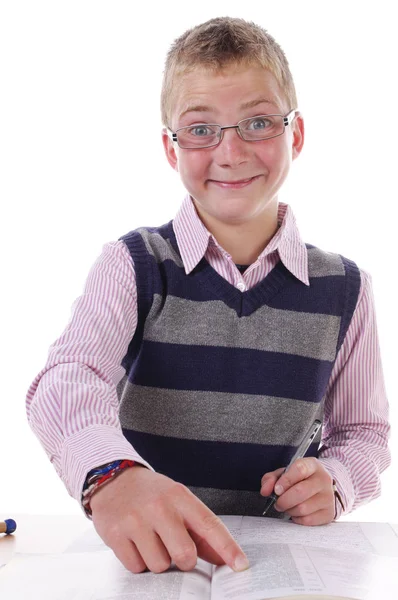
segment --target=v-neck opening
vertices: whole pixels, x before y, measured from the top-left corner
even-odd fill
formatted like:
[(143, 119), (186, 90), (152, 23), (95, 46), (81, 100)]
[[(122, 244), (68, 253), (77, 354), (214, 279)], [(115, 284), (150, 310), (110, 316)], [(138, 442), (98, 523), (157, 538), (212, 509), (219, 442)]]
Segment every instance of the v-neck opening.
[(250, 314), (267, 302), (277, 294), (287, 279), (289, 273), (280, 260), (264, 278), (248, 290), (242, 291), (237, 288), (231, 283), (219, 274), (210, 264), (204, 256), (203, 259), (204, 267), (202, 271), (202, 276), (205, 283), (211, 284), (212, 288), (216, 294), (230, 306), (238, 310), (239, 314)]
[[(272, 299), (280, 290), (293, 276), (280, 260), (264, 278), (248, 290), (242, 291), (238, 289), (215, 270), (204, 255), (192, 272), (205, 284), (210, 285), (214, 293), (231, 308), (234, 308), (239, 316), (247, 316)], [(172, 245), (180, 257), (181, 256), (172, 223), (172, 220), (169, 224), (169, 238)]]

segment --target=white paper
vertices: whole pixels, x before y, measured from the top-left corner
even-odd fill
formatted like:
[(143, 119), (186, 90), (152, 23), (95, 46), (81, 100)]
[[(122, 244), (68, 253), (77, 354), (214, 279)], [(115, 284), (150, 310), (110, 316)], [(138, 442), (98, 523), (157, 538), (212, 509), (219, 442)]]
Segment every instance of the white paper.
[(301, 545), (274, 544), (244, 544), (243, 548), (251, 564), (250, 569), (241, 573), (234, 573), (228, 566), (217, 567), (213, 576), (211, 600), (262, 600), (266, 598), (309, 597), (316, 595), (317, 597), (332, 596), (362, 600), (396, 600), (398, 596), (398, 581), (392, 582), (392, 575), (398, 572), (398, 558), (362, 553), (337, 552), (333, 550), (316, 548), (307, 548)]
[(250, 543), (294, 543), (325, 548), (343, 549), (349, 551), (371, 552), (377, 554), (389, 556), (398, 556), (398, 534), (390, 524), (386, 523), (333, 522), (326, 525), (311, 527), (299, 525), (292, 522), (269, 518), (249, 517), (221, 516), (223, 521), (239, 544)]
[(398, 523), (396, 524), (391, 524), (391, 526), (396, 534), (398, 538)]
[(212, 567), (209, 563), (199, 560), (196, 569), (186, 573), (181, 571), (172, 565), (168, 571), (157, 574), (148, 571), (138, 574), (133, 574), (126, 570), (121, 563), (109, 565), (105, 582), (96, 589), (90, 600), (178, 600), (184, 598), (189, 598), (193, 600), (210, 600), (210, 594)]
[(112, 552), (74, 553), (67, 553), (55, 555), (16, 555), (13, 559), (2, 571), (0, 577), (0, 598), (10, 600), (48, 600), (178, 600), (185, 598), (193, 600), (210, 600), (210, 587), (212, 568), (210, 564), (199, 559), (195, 570), (185, 573), (172, 566), (167, 572), (156, 574), (149, 572), (134, 574), (126, 570)]

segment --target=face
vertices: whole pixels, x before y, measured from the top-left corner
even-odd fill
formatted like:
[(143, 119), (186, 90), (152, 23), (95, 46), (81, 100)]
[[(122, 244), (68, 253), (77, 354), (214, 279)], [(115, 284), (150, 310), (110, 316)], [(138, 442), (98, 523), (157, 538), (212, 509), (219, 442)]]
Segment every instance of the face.
[[(302, 117), (298, 115), (281, 136), (265, 140), (253, 142), (242, 140), (235, 129), (224, 130), (222, 141), (216, 146), (203, 149), (182, 149), (171, 141), (164, 130), (162, 136), (167, 158), (172, 167), (179, 172), (182, 182), (193, 199), (200, 216), (205, 223), (220, 224), (241, 224), (267, 217), (277, 206), (277, 194), (288, 174), (292, 162), (300, 153), (304, 138), (304, 127)], [(203, 70), (196, 70), (182, 78), (176, 91), (171, 120), (172, 130), (199, 123), (216, 123), (222, 125), (235, 125), (242, 119), (265, 114), (287, 114), (292, 107), (288, 106), (274, 76), (259, 66), (245, 67), (229, 67), (219, 74), (213, 74)]]

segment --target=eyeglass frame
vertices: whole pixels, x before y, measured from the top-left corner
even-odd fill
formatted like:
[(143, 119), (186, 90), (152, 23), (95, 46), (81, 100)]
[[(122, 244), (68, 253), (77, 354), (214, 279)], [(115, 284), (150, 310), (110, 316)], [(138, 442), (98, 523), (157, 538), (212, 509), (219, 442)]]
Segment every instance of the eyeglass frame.
[[(223, 131), (226, 129), (235, 128), (243, 141), (254, 142), (265, 141), (283, 135), (287, 126), (292, 122), (296, 115), (296, 113), (299, 114), (299, 108), (294, 108), (285, 115), (279, 114), (264, 114), (246, 118), (241, 120), (235, 125), (225, 126), (221, 126), (218, 124), (201, 122), (179, 128), (174, 132), (169, 128), (165, 128), (168, 136), (173, 142), (177, 142), (178, 146), (183, 149), (204, 149), (217, 146), (220, 144), (223, 138)], [(241, 123), (249, 120), (269, 116), (276, 116), (283, 117), (284, 128), (282, 132), (266, 138), (255, 140), (246, 140), (242, 135), (240, 127)], [(187, 148), (180, 146), (177, 137), (177, 133), (183, 129), (187, 129), (193, 127), (202, 126), (201, 125), (220, 127), (219, 139), (217, 143), (206, 146), (194, 147)]]

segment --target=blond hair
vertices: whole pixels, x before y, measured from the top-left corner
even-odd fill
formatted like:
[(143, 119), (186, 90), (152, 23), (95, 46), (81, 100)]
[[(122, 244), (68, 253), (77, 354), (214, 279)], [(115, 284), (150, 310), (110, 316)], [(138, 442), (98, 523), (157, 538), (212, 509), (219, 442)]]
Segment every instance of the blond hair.
[(297, 107), (297, 98), (294, 84), (287, 59), (282, 49), (272, 36), (264, 29), (255, 23), (246, 21), (240, 18), (222, 17), (217, 17), (188, 30), (175, 40), (167, 54), (163, 78), (161, 94), (161, 117), (163, 125), (171, 128), (171, 115), (173, 100), (173, 92), (180, 76), (200, 67), (216, 73), (231, 65), (258, 65), (271, 72), (276, 79), (290, 106), (289, 110)]

